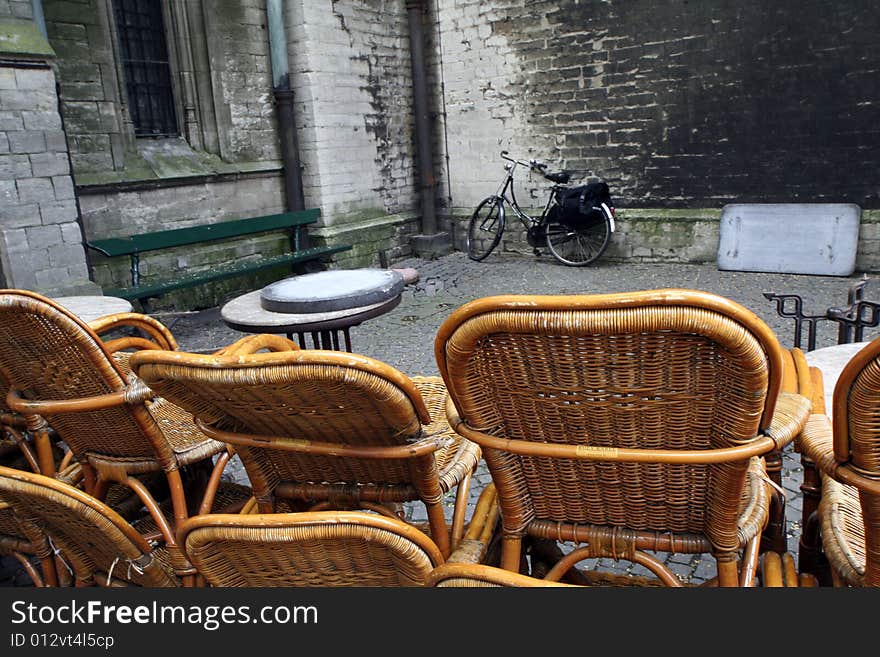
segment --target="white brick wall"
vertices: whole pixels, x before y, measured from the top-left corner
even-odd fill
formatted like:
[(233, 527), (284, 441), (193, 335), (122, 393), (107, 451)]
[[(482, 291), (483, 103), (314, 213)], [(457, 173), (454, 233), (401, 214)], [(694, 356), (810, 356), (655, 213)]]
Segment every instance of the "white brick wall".
[[(514, 109), (524, 92), (520, 64), (503, 36), (493, 35), (489, 20), (493, 11), (479, 0), (438, 0), (438, 10), (444, 86), (449, 163), (450, 193), (456, 206), (473, 207), (484, 197), (494, 193), (504, 173), (499, 151), (506, 150), (519, 159), (546, 159), (548, 150), (531, 133), (527, 124)], [(518, 171), (516, 194), (521, 203), (528, 205), (534, 191), (542, 200), (547, 184), (539, 178), (530, 179), (525, 171)]]
[(411, 209), (418, 204), (413, 137), (411, 70), (407, 17), (402, 3), (388, 1), (316, 3), (303, 1), (288, 3), (287, 17), (291, 78), (296, 104), (306, 206), (321, 206), (325, 224), (346, 223), (352, 213), (365, 212), (377, 215)]

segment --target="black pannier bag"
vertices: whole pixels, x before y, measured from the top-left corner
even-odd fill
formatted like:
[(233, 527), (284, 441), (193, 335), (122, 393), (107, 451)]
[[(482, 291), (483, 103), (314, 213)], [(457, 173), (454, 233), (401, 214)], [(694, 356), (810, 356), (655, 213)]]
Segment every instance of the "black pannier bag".
[(604, 182), (596, 182), (576, 187), (558, 190), (556, 197), (557, 206), (551, 217), (566, 225), (573, 226), (581, 226), (594, 222), (605, 221), (600, 208), (602, 203), (612, 206), (608, 184)]

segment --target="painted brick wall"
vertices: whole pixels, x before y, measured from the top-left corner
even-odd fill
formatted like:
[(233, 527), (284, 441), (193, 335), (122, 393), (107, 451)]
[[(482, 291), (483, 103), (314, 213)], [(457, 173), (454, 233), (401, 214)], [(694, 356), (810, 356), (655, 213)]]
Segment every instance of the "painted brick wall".
[(315, 3), (304, 1), (288, 3), (288, 38), (291, 42), (291, 83), (294, 89), (303, 163), (303, 179), (307, 203), (322, 206), (326, 222), (367, 221), (378, 216), (412, 209), (416, 203), (415, 168), (416, 157), (413, 146), (411, 70), (406, 14), (402, 2), (353, 0)]
[(728, 202), (853, 202), (865, 208), (880, 208), (874, 161), (880, 141), (880, 124), (876, 121), (880, 43), (874, 38), (880, 10), (874, 3), (806, 1), (711, 3), (682, 0), (666, 3), (637, 0), (497, 1), (439, 0), (452, 191), (455, 205), (471, 205), (490, 192), (500, 171), (498, 153), (503, 147), (523, 157), (536, 157), (609, 180), (620, 207), (719, 207)]

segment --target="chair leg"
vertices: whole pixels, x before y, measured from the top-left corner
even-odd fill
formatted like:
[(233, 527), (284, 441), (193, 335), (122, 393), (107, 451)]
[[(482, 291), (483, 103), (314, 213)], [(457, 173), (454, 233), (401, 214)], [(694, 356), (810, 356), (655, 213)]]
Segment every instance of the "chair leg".
[(803, 467), (803, 481), (800, 487), (802, 494), (802, 510), (801, 533), (798, 549), (798, 565), (800, 573), (808, 573), (814, 575), (823, 587), (832, 585), (829, 567), (822, 548), (818, 517), (818, 508), (821, 495), (821, 479), (815, 464), (809, 459), (802, 455), (801, 460)]
[(782, 457), (781, 452), (777, 451), (765, 456), (765, 465), (768, 477), (778, 488), (771, 497), (768, 522), (762, 533), (760, 545), (760, 552), (774, 551), (781, 554), (787, 551), (785, 508), (785, 498), (780, 492), (782, 488), (781, 474), (782, 468)]
[(456, 497), (451, 532), (452, 549), (454, 550), (461, 541), (464, 534), (465, 518), (472, 472), (468, 472), (458, 486), (456, 492)]
[(447, 558), (451, 552), (451, 546), (449, 533), (442, 504), (441, 502), (426, 504), (429, 524), (432, 538), (439, 548), (444, 557)]
[(737, 564), (736, 555), (732, 553), (724, 553), (717, 553), (714, 555), (716, 559), (718, 579), (718, 587), (737, 587), (741, 584)]
[(739, 582), (739, 586), (746, 588), (750, 588), (754, 586), (754, 581), (757, 574), (757, 567), (760, 554), (759, 545), (761, 540), (761, 536), (757, 536), (748, 542), (745, 548), (740, 570)]
[(168, 480), (169, 490), (173, 508), (175, 528), (181, 526), (186, 520), (188, 516), (185, 488), (183, 484), (181, 474), (179, 469), (166, 471), (166, 476)]
[(502, 541), (501, 568), (507, 570), (514, 572), (520, 572), (522, 549), (522, 536), (510, 536), (504, 535)]
[(12, 439), (18, 447), (27, 461), (30, 468), (36, 473), (40, 473), (40, 465), (37, 456), (31, 448), (24, 436), (14, 428), (4, 425), (3, 429)]
[[(136, 492), (143, 502), (151, 516), (157, 524), (164, 539), (166, 548), (172, 555), (172, 563), (177, 562), (175, 569), (180, 575), (183, 587), (196, 587), (196, 573), (182, 572), (190, 568), (182, 549), (178, 546), (174, 533), (155, 500), (142, 482), (133, 477), (129, 477), (125, 483)], [(175, 526), (179, 527), (186, 518), (186, 503), (182, 493), (182, 488), (178, 470), (167, 472), (169, 479), (169, 486), (172, 492), (172, 500), (175, 516)], [(179, 519), (182, 512), (183, 520)], [(177, 489), (177, 495), (173, 494)]]
[[(21, 565), (27, 573), (36, 587), (41, 588), (49, 586), (40, 575), (37, 570), (23, 554), (13, 551), (12, 555)], [(46, 571), (53, 566), (51, 558), (41, 559), (42, 568), (48, 580), (50, 574)], [(54, 579), (54, 586), (57, 586), (57, 579)]]
[(214, 498), (218, 489), (223, 472), (231, 456), (228, 451), (220, 454), (205, 488), (204, 496), (201, 504), (197, 512), (200, 515), (209, 513), (212, 509)]
[(44, 421), (41, 426), (34, 431), (34, 442), (40, 473), (46, 476), (54, 476), (56, 472), (55, 461), (53, 447), (47, 424)]

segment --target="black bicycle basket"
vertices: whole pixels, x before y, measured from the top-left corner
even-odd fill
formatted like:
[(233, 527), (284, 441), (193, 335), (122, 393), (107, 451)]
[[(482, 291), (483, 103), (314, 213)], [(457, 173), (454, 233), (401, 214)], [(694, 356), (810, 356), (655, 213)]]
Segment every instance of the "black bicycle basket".
[(610, 191), (606, 182), (602, 181), (580, 186), (558, 190), (556, 194), (556, 205), (551, 216), (562, 224), (575, 227), (596, 222), (605, 221), (600, 207), (602, 203), (612, 207)]

